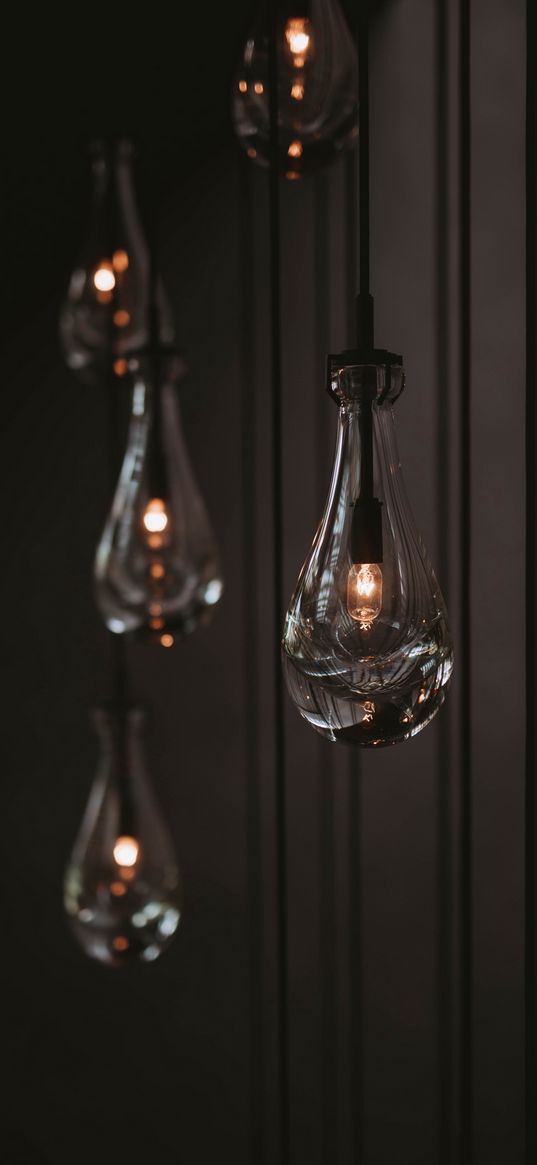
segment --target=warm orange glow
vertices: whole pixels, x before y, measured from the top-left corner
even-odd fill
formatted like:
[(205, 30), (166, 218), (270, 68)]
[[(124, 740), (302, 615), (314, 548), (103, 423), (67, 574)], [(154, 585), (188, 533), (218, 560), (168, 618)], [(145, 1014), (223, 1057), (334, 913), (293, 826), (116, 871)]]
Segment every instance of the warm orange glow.
[(247, 92), (247, 82), (244, 80), (240, 80), (239, 83), (238, 87), (240, 92), (243, 93)]
[(113, 369), (116, 376), (120, 377), (124, 376), (127, 371), (127, 361), (122, 358), (114, 360)]
[(303, 84), (299, 82), (295, 82), (292, 86), (291, 91), (291, 97), (298, 101), (302, 100), (304, 96), (304, 88)]
[(164, 618), (160, 617), (153, 617), (149, 619), (149, 626), (151, 630), (159, 631), (165, 626), (165, 622)]
[(303, 150), (302, 144), (298, 141), (294, 141), (289, 144), (288, 150), (288, 156), (294, 158), (299, 158), (302, 156)]
[(151, 616), (158, 616), (162, 615), (162, 604), (159, 602), (151, 602), (149, 606), (149, 612)]
[(160, 641), (161, 645), (167, 648), (173, 647), (174, 642), (174, 638), (172, 634), (166, 633), (161, 636)]
[(113, 856), (115, 861), (118, 866), (130, 868), (134, 866), (138, 860), (140, 847), (136, 839), (130, 836), (125, 835), (117, 838), (113, 848)]
[(117, 310), (113, 316), (113, 321), (116, 326), (120, 328), (128, 326), (130, 322), (130, 315), (128, 311), (124, 310)]
[(349, 572), (347, 587), (347, 606), (350, 616), (359, 623), (362, 630), (368, 630), (379, 614), (382, 606), (382, 572), (378, 564), (353, 564)]
[(112, 945), (115, 950), (120, 952), (125, 951), (129, 948), (129, 943), (128, 939), (124, 936), (118, 936), (113, 939)]
[(254, 147), (249, 147), (247, 150), (247, 156), (253, 159), (257, 156), (257, 152)]
[(162, 533), (168, 525), (168, 515), (165, 503), (161, 498), (152, 498), (147, 505), (143, 515), (143, 524), (146, 530), (150, 533)]
[(284, 174), (286, 178), (291, 181), (299, 180), (301, 176), (299, 172), (295, 171), (288, 171)]
[(159, 562), (155, 563), (152, 563), (150, 567), (150, 574), (152, 578), (157, 579), (162, 579), (165, 574), (165, 568), (163, 564)]
[(110, 890), (113, 896), (121, 897), (127, 893), (127, 887), (121, 882), (116, 881), (110, 885)]
[(304, 18), (293, 18), (288, 20), (285, 31), (285, 35), (287, 43), (291, 52), (295, 58), (294, 63), (296, 67), (303, 67), (304, 63), (304, 57), (307, 53), (310, 47), (311, 39), (311, 27), (309, 21)]
[(93, 280), (95, 288), (101, 293), (111, 292), (115, 286), (116, 281), (111, 264), (106, 261), (101, 264), (94, 274)]
[(121, 249), (114, 252), (112, 260), (112, 264), (115, 271), (121, 273), (127, 270), (129, 265), (129, 258), (127, 252)]
[(263, 84), (260, 82), (256, 82), (254, 85), (254, 90), (256, 94), (260, 95), (263, 93), (264, 89)]

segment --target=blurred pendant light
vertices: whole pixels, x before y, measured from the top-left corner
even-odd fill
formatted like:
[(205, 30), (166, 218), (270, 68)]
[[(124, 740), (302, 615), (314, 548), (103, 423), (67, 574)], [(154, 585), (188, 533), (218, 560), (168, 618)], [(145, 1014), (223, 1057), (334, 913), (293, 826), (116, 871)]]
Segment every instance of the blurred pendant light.
[(415, 735), (434, 717), (444, 701), (453, 666), (453, 648), (443, 599), (406, 502), (396, 444), (392, 407), (403, 388), (404, 378), (401, 357), (374, 347), (373, 300), (369, 293), (369, 195), (367, 15), (364, 8), (360, 19), (360, 294), (358, 298), (358, 347), (329, 358), (329, 390), (339, 407), (339, 429), (331, 484), (323, 516), (301, 572), (286, 616), (283, 639), (283, 666), (289, 693), (300, 714), (325, 738), (368, 746), (388, 745)]
[(178, 870), (167, 828), (153, 797), (147, 775), (141, 740), (142, 712), (139, 708), (125, 708), (120, 705), (100, 708), (95, 715), (100, 742), (100, 754), (97, 771), (80, 830), (66, 871), (64, 883), (64, 905), (74, 936), (86, 954), (112, 967), (117, 967), (137, 961), (152, 962), (169, 945), (179, 925), (181, 914), (181, 896)]
[(183, 362), (176, 353), (149, 349), (146, 353), (130, 361), (127, 376), (132, 385), (132, 405), (127, 447), (111, 509), (97, 550), (95, 564), (96, 597), (100, 612), (109, 630), (118, 633), (135, 632), (170, 648), (176, 637), (190, 632), (209, 617), (222, 594), (223, 584), (215, 540), (202, 498), (194, 479), (182, 433), (177, 396), (177, 383), (183, 372)]
[[(277, 42), (278, 160), (279, 171), (291, 180), (320, 169), (356, 143), (357, 135), (357, 63), (355, 46), (338, 0), (286, 0), (278, 5)], [(232, 117), (238, 139), (250, 158), (268, 167), (270, 158), (269, 67), (269, 45), (268, 20), (261, 15), (246, 42), (233, 84)]]
[[(149, 253), (137, 206), (132, 173), (133, 147), (129, 140), (121, 139), (111, 143), (97, 142), (91, 146), (93, 187), (89, 227), (85, 244), (69, 283), (68, 292), (60, 313), (60, 341), (67, 365), (83, 380), (93, 383), (107, 373), (107, 364), (112, 363), (117, 376), (125, 374), (128, 355), (148, 343), (149, 293)], [(157, 292), (160, 342), (173, 342), (173, 323), (162, 287)]]

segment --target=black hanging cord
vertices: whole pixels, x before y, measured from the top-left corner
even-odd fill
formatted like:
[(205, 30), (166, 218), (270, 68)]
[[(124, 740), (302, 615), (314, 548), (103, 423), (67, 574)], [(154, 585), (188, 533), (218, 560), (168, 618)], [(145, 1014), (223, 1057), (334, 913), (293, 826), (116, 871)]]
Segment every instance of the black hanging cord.
[(283, 681), (281, 659), (281, 633), (283, 614), (283, 477), (281, 317), (279, 159), (278, 124), (278, 71), (277, 48), (280, 32), (277, 0), (268, 0), (270, 154), (269, 190), (270, 210), (270, 281), (271, 303), (272, 417), (273, 551), (274, 684), (275, 722), (274, 754), (275, 758), (277, 934), (280, 1135), (280, 1165), (288, 1165), (290, 1152), (289, 1073), (288, 955), (287, 864), (287, 822), (285, 784), (285, 729)]
[[(124, 634), (109, 632), (111, 644), (112, 703), (117, 723), (117, 752), (118, 762), (117, 779), (120, 804), (119, 829), (121, 834), (131, 835), (135, 833), (130, 785), (128, 747), (128, 726), (129, 694), (128, 673), (125, 638)], [(109, 310), (105, 370), (105, 386), (108, 393), (109, 417), (109, 482), (110, 498), (114, 498), (122, 461), (123, 415), (123, 386), (121, 378), (116, 371), (117, 347), (117, 335), (114, 320), (114, 312), (116, 304), (116, 288), (114, 287)], [(121, 148), (121, 142), (113, 138), (107, 144), (106, 159), (108, 173), (106, 229), (107, 233), (107, 258), (111, 260), (118, 241), (118, 225), (117, 206), (118, 202), (117, 175), (118, 152)]]
[(471, 19), (470, 0), (460, 0), (459, 15), (459, 57), (460, 79), (459, 128), (460, 252), (460, 556), (460, 670), (459, 674), (461, 753), (460, 822), (460, 1122), (460, 1165), (471, 1165), (473, 1158), (473, 973), (472, 931), (473, 927), (472, 896), (472, 832), (471, 635), (471, 324), (471, 161), (470, 44)]
[(369, 141), (369, 0), (360, 0), (358, 11), (357, 29), (358, 33), (358, 65), (359, 71), (358, 84), (359, 106), (359, 293), (357, 299), (357, 338), (358, 348), (368, 351), (374, 349), (374, 329), (373, 300), (370, 294), (370, 164)]
[(537, 53), (537, 18), (535, 0), (527, 0), (526, 123), (526, 406), (525, 427), (526, 493), (526, 520), (525, 609), (526, 653), (525, 680), (526, 702), (525, 785), (525, 1165), (534, 1165), (537, 1158), (537, 831), (537, 794), (536, 789), (537, 767), (537, 620), (535, 610), (537, 590), (537, 484), (536, 461), (537, 435), (536, 383), (537, 365)]
[[(116, 373), (117, 335), (114, 320), (114, 313), (116, 302), (116, 289), (114, 286), (110, 307), (108, 329), (108, 348), (106, 364), (107, 372), (107, 386), (109, 401), (109, 465), (110, 497), (114, 497), (122, 460), (123, 412), (123, 387), (121, 379)], [(127, 665), (124, 635), (111, 632), (113, 666), (113, 681), (114, 701), (117, 707), (120, 724), (120, 736), (124, 739), (124, 722), (128, 701)], [(109, 258), (111, 259), (116, 247), (118, 236), (116, 172), (117, 152), (121, 144), (113, 139), (109, 142), (107, 162), (109, 168), (108, 191), (108, 212), (107, 221)], [(119, 739), (120, 753), (123, 754), (123, 740)]]

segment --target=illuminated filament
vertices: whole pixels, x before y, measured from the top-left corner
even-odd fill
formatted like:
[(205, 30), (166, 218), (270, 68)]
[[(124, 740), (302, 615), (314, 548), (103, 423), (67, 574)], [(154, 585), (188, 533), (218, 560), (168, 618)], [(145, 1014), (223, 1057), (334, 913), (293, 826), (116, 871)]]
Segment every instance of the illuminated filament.
[(165, 502), (159, 498), (152, 498), (146, 506), (143, 516), (143, 524), (146, 531), (150, 534), (161, 534), (166, 530), (169, 520), (168, 514)]
[(94, 286), (98, 292), (109, 293), (114, 289), (116, 281), (114, 273), (111, 264), (107, 261), (103, 261), (96, 270), (93, 277)]
[(362, 630), (367, 630), (378, 616), (382, 606), (382, 572), (378, 564), (353, 564), (349, 572), (347, 588), (347, 605), (350, 616), (359, 623)]
[(308, 20), (304, 18), (292, 18), (287, 21), (285, 32), (285, 37), (290, 51), (294, 58), (293, 62), (296, 68), (300, 68), (304, 66), (306, 56), (311, 45), (311, 38), (310, 25)]
[(128, 836), (119, 836), (116, 841), (113, 850), (113, 856), (117, 865), (123, 868), (131, 868), (135, 866), (139, 856), (140, 849), (139, 844), (135, 838)]

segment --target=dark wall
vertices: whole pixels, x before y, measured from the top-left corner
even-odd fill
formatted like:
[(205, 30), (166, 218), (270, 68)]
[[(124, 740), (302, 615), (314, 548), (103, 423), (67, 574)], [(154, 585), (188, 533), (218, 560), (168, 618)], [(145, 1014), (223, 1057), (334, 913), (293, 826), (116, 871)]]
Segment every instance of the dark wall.
[[(192, 12), (179, 42), (155, 16), (142, 31), (98, 25), (66, 55), (50, 40), (29, 45), (16, 103), (17, 118), (6, 143), (4, 414), (1, 466), (4, 499), (2, 797), (2, 1056), (6, 1070), (2, 1130), (9, 1164), (176, 1160), (278, 1162), (277, 1011), (270, 412), (268, 176), (241, 159), (228, 123), (229, 82), (248, 4), (218, 9), (209, 33)], [(101, 129), (131, 131), (140, 139), (140, 193), (158, 202), (161, 266), (191, 370), (182, 395), (187, 444), (221, 547), (227, 592), (212, 624), (169, 652), (129, 647), (132, 687), (154, 707), (147, 747), (155, 788), (170, 823), (185, 885), (185, 918), (169, 951), (152, 966), (116, 973), (91, 962), (73, 945), (62, 911), (61, 878), (95, 772), (96, 746), (88, 710), (112, 691), (110, 645), (93, 603), (90, 570), (108, 501), (107, 400), (74, 381), (61, 362), (56, 336), (58, 307), (83, 224), (87, 186), (82, 140)], [(286, 706), (291, 1136), (292, 1165), (415, 1165), (450, 1162), (457, 1121), (460, 752), (458, 670), (446, 708), (422, 736), (393, 750), (360, 756), (316, 739), (290, 706)], [(524, 7), (521, 0), (474, 0), (472, 39), (472, 644), (474, 977), (476, 1165), (522, 1162), (523, 776)], [(458, 592), (466, 566), (458, 554), (458, 68), (456, 7), (448, 4), (448, 170), (439, 180), (437, 7), (424, 0), (394, 0), (379, 11), (372, 43), (372, 263), (380, 343), (404, 354), (408, 387), (396, 408), (402, 462), (414, 515), (439, 572), (458, 639)], [(349, 254), (351, 161), (317, 178), (282, 186), (282, 294), (284, 409), (284, 586), (289, 595), (317, 523), (328, 485), (336, 416), (323, 384), (325, 352), (346, 346), (354, 256)]]

